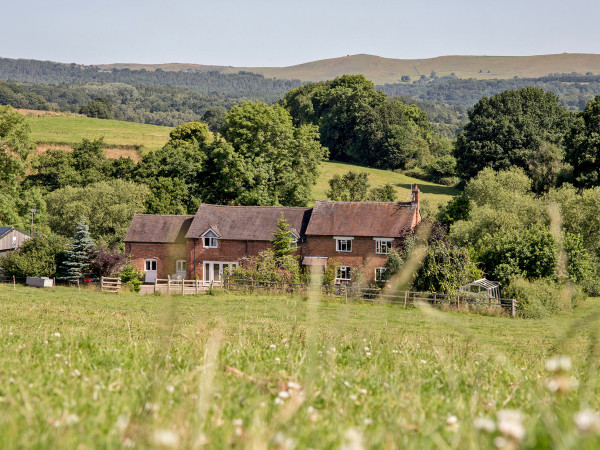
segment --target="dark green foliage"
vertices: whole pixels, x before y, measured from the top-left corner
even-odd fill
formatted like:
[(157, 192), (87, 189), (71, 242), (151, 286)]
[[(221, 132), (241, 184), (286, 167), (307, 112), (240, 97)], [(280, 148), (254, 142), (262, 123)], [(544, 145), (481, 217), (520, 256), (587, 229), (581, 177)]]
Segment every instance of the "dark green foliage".
[(589, 250), (585, 248), (582, 236), (579, 234), (566, 232), (563, 237), (564, 249), (567, 260), (567, 273), (569, 280), (584, 287), (591, 287), (597, 277), (597, 263)]
[(471, 179), (484, 168), (490, 167), (496, 170), (505, 170), (516, 166), (528, 171), (534, 163), (543, 144), (561, 145), (568, 126), (568, 112), (560, 105), (557, 95), (534, 88), (527, 88), (517, 91), (506, 91), (489, 98), (484, 96), (469, 113), (469, 122), (457, 139), (455, 154), (457, 161), (458, 174), (465, 179)]
[(176, 178), (159, 177), (155, 179), (150, 179), (146, 182), (150, 190), (150, 195), (147, 199), (145, 205), (145, 213), (150, 214), (186, 214), (189, 212), (194, 212), (198, 207), (200, 202), (195, 198), (190, 196), (187, 186), (183, 180)]
[(437, 220), (441, 223), (447, 226), (451, 226), (455, 221), (468, 219), (470, 210), (470, 200), (464, 193), (457, 196), (450, 200), (447, 205), (440, 210), (437, 216)]
[(93, 259), (96, 255), (94, 242), (90, 235), (88, 225), (83, 217), (77, 224), (70, 244), (65, 254), (65, 259), (62, 266), (63, 277), (69, 281), (74, 282), (81, 279), (90, 272)]
[(20, 248), (6, 257), (0, 259), (0, 266), (6, 275), (20, 277), (32, 276), (37, 277), (55, 277), (64, 259), (69, 240), (63, 237), (53, 235), (48, 236), (39, 236), (26, 240)]
[(80, 108), (79, 113), (87, 116), (88, 117), (104, 119), (112, 119), (114, 116), (113, 110), (113, 106), (110, 100), (104, 97), (99, 97), (89, 103), (85, 105)]
[(516, 299), (516, 304), (517, 312), (521, 317), (535, 319), (542, 318), (560, 311), (570, 309), (571, 305), (571, 295), (574, 291), (569, 291), (561, 292), (560, 286), (555, 283), (544, 280), (529, 281), (522, 278), (513, 278), (510, 283), (503, 291), (503, 297)]
[(259, 256), (251, 259), (244, 267), (238, 267), (232, 268), (230, 276), (234, 279), (265, 281), (291, 283), (297, 283), (301, 281), (300, 267), (297, 258), (291, 255), (287, 255), (279, 257), (276, 256), (273, 250), (267, 249), (259, 254)]
[(600, 185), (600, 94), (587, 104), (584, 111), (580, 113), (574, 123), (570, 133), (567, 139), (567, 154), (566, 159), (573, 167), (574, 182), (578, 186), (584, 188), (594, 187)]
[(557, 246), (550, 231), (543, 227), (534, 227), (523, 230), (507, 229), (502, 233), (489, 238), (482, 244), (483, 250), (478, 256), (478, 260), (481, 262), (483, 271), (487, 274), (488, 278), (499, 281), (505, 285), (511, 277), (521, 277), (529, 279), (546, 278), (551, 278), (555, 277), (558, 252)]
[(178, 126), (170, 132), (170, 139), (167, 144), (176, 147), (180, 146), (185, 143), (192, 145), (202, 143), (207, 143), (213, 140), (207, 124), (200, 122), (189, 122)]
[(207, 124), (211, 132), (219, 132), (225, 121), (225, 117), (227, 112), (224, 108), (214, 108), (206, 111), (202, 116), (202, 122)]
[(450, 293), (457, 291), (459, 287), (467, 283), (472, 280), (470, 270), (471, 264), (467, 249), (461, 248), (450, 243), (438, 240), (429, 245), (426, 255), (421, 266), (417, 272), (413, 283), (412, 288), (418, 291), (427, 292)]
[(396, 191), (392, 184), (387, 183), (382, 186), (371, 189), (368, 196), (368, 200), (372, 201), (385, 202), (392, 202), (396, 201), (397, 196)]
[(140, 292), (140, 287), (142, 283), (144, 274), (133, 266), (128, 264), (124, 266), (119, 274), (121, 281), (124, 285), (129, 286), (132, 291), (136, 292)]
[(292, 255), (297, 250), (296, 239), (293, 235), (289, 224), (282, 213), (280, 218), (277, 222), (277, 231), (273, 234), (273, 238), (271, 241), (275, 258), (281, 258)]
[(366, 199), (369, 187), (368, 174), (364, 172), (358, 172), (350, 171), (342, 176), (338, 175), (334, 175), (329, 181), (330, 189), (325, 193), (328, 199), (336, 201), (363, 201)]

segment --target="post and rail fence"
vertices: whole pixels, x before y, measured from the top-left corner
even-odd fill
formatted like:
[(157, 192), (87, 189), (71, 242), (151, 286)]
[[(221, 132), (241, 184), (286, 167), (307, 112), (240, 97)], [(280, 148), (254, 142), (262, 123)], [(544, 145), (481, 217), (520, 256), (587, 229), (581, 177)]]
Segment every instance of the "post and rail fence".
[(100, 277), (100, 288), (101, 292), (105, 292), (118, 293), (121, 287), (121, 278)]

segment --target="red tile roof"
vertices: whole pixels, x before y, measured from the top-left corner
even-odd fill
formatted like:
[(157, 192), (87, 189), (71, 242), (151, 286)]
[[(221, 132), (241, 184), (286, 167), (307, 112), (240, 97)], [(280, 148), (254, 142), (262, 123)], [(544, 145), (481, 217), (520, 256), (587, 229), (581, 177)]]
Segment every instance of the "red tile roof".
[(125, 237), (124, 242), (155, 243), (185, 243), (185, 235), (189, 228), (194, 216), (188, 215), (154, 215), (136, 214), (133, 218)]
[(235, 240), (269, 241), (273, 238), (273, 234), (276, 230), (278, 220), (283, 212), (285, 218), (294, 232), (302, 238), (310, 217), (312, 208), (297, 207), (247, 206), (233, 206), (211, 205), (201, 204), (187, 233), (185, 238), (198, 238), (210, 228), (218, 231), (220, 239)]
[(417, 211), (417, 203), (377, 202), (350, 202), (316, 201), (306, 233), (307, 235), (344, 236), (352, 237), (356, 236), (379, 237), (398, 237), (403, 229), (411, 228)]

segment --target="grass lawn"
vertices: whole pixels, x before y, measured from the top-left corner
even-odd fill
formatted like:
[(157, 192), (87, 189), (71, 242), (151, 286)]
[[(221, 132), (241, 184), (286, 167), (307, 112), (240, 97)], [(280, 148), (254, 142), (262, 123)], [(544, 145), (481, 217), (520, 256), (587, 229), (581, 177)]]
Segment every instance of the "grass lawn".
[(46, 143), (69, 144), (81, 142), (82, 138), (93, 139), (103, 137), (108, 146), (143, 146), (142, 152), (159, 149), (168, 141), (170, 132), (172, 128), (168, 127), (113, 120), (107, 120), (75, 116), (57, 115), (48, 115), (44, 116), (29, 116), (28, 121), (31, 128), (31, 139), (37, 143)]
[[(600, 382), (598, 378), (598, 324), (600, 301), (593, 298), (574, 312), (539, 321), (414, 309), (378, 304), (342, 304), (331, 301), (307, 301), (300, 297), (246, 295), (160, 296), (114, 295), (67, 288), (41, 290), (0, 284), (0, 448), (196, 448), (251, 447), (264, 448), (339, 448), (344, 445), (384, 448), (491, 448), (499, 433), (476, 430), (473, 420), (481, 416), (495, 421), (498, 410), (515, 409), (523, 414), (525, 431), (522, 448), (599, 448), (600, 440), (595, 434), (579, 435), (573, 416), (583, 408), (600, 409)], [(559, 395), (545, 387), (551, 375), (545, 368), (547, 358), (567, 353), (574, 362), (568, 375), (578, 380), (579, 387)]]
[(369, 174), (369, 180), (371, 188), (381, 186), (389, 182), (396, 187), (398, 201), (410, 201), (411, 185), (418, 184), (422, 194), (422, 199), (425, 199), (434, 210), (438, 204), (445, 203), (460, 193), (457, 189), (414, 178), (387, 170), (367, 168), (344, 163), (327, 161), (322, 164), (320, 170), (320, 176), (313, 190), (313, 200), (326, 199), (325, 193), (329, 188), (328, 180), (337, 174), (342, 175), (351, 170), (357, 172), (365, 172)]

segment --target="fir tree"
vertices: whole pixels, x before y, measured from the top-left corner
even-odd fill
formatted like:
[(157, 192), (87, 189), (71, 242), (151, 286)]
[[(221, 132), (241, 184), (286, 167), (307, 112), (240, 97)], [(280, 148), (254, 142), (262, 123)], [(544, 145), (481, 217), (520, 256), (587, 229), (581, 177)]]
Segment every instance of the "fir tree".
[(273, 246), (273, 250), (276, 258), (282, 258), (290, 255), (295, 252), (297, 248), (296, 243), (296, 239), (292, 233), (289, 224), (282, 213), (280, 218), (277, 222), (277, 230), (273, 235), (271, 242)]
[(85, 222), (85, 218), (81, 218), (77, 226), (70, 245), (66, 253), (66, 258), (63, 264), (64, 277), (70, 281), (75, 281), (80, 279), (89, 271), (91, 263), (94, 257), (94, 242), (90, 235), (88, 226)]

